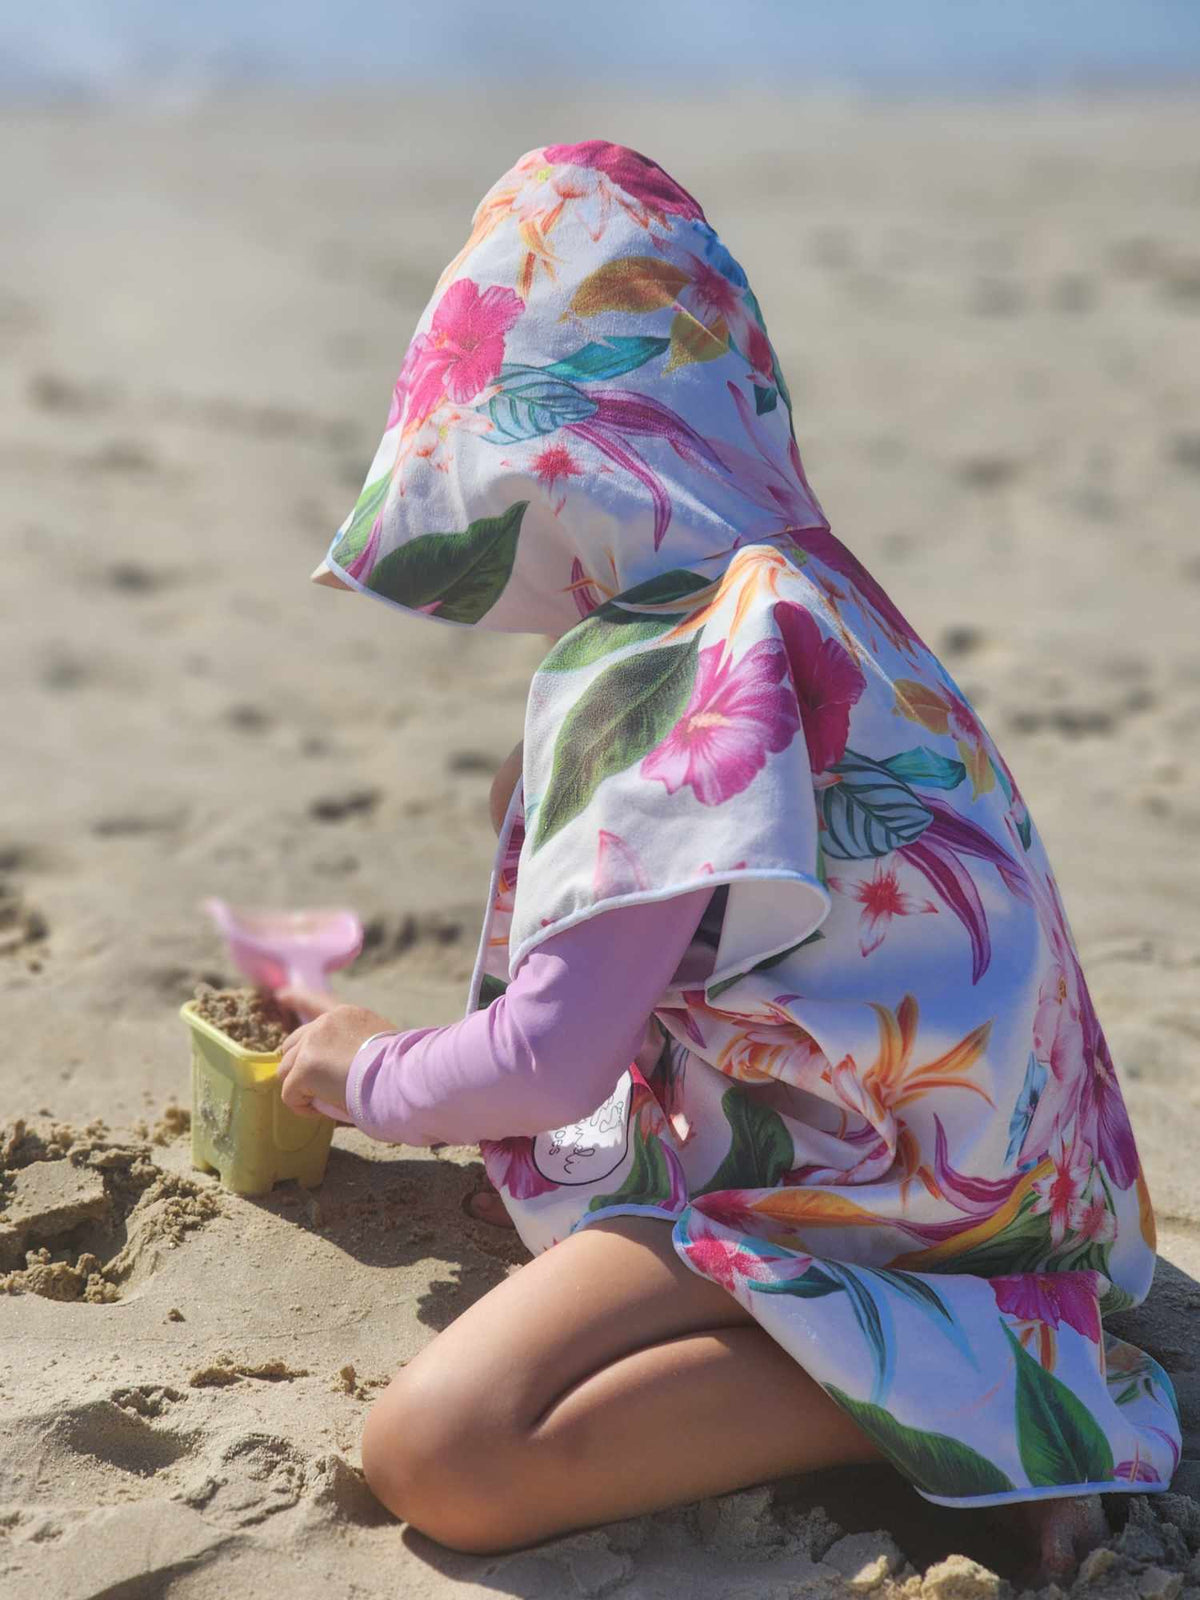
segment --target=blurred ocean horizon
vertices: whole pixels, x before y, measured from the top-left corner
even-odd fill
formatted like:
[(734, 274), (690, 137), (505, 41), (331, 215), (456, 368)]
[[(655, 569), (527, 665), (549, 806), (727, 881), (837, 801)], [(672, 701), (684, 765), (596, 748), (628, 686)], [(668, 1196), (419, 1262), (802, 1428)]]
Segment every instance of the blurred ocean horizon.
[(183, 105), (258, 84), (301, 89), (375, 88), (411, 84), (425, 91), (453, 81), (485, 81), (498, 93), (508, 79), (528, 95), (541, 80), (549, 93), (562, 84), (610, 85), (616, 90), (676, 95), (697, 89), (792, 86), (890, 94), (1016, 93), (1129, 89), (1187, 84), (1200, 79), (1200, 5), (1194, 0), (850, 0), (838, 5), (803, 0), (606, 0), (602, 27), (587, 31), (595, 12), (549, 0), (525, 0), (517, 13), (490, 0), (458, 0), (440, 7), (400, 0), (207, 0), (203, 6), (163, 6), (160, 0), (54, 0), (0, 19), (0, 97), (9, 102), (48, 99)]

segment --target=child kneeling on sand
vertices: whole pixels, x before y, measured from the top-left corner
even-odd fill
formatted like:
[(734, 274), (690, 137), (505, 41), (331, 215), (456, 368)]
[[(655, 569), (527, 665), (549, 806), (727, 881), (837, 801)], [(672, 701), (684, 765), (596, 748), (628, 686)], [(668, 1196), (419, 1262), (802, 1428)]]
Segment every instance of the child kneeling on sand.
[(1050, 1566), (1065, 1569), (1099, 1518), (1098, 1493), (1166, 1488), (1181, 1439), (1169, 1381), (1156, 1362), (1104, 1331), (1101, 1315), (1143, 1298), (1154, 1270), (1154, 1222), (1125, 1107), (1043, 845), (1003, 757), (945, 668), (826, 521), (801, 466), (788, 390), (746, 275), (685, 189), (633, 150), (593, 141), (531, 151), (485, 195), (410, 344), (367, 486), (316, 575), (435, 622), (553, 636), (529, 691), (524, 741), (498, 782), (499, 851), (466, 1019), (448, 1027), (401, 1030), (367, 1010), (335, 1003), (288, 1038), (280, 1070), (287, 1104), (332, 1103), (368, 1135), (409, 1144), (481, 1142), (489, 1175), (534, 1259), (473, 1306), (398, 1374), (370, 1412), (361, 1446), (366, 1479), (391, 1511), (447, 1545), (488, 1552), (801, 1471), (884, 1456), (929, 1499), (948, 1506), (1019, 1505)]

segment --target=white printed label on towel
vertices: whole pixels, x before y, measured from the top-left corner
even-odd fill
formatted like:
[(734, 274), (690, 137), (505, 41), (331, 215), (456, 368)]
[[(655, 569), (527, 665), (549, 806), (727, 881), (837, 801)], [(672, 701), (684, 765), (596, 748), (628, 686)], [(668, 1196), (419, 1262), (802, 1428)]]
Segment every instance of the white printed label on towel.
[(543, 1177), (559, 1185), (583, 1185), (606, 1178), (622, 1163), (628, 1151), (632, 1077), (628, 1069), (619, 1080), (612, 1095), (590, 1116), (551, 1132), (540, 1134), (533, 1140), (533, 1165)]

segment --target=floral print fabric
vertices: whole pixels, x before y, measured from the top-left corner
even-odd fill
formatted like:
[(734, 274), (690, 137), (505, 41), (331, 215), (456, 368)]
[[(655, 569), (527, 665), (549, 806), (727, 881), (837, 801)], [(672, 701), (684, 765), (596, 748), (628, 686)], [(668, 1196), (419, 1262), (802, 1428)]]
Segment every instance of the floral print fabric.
[(600, 1217), (660, 1214), (688, 1266), (724, 1287), (830, 1392), (924, 1495), (953, 1505), (1168, 1484), (1181, 1437), (1170, 1382), (1155, 1362), (1105, 1332), (1100, 1314), (1141, 1300), (1154, 1270), (1154, 1222), (1122, 1096), (1043, 845), (1007, 764), (959, 688), (864, 566), (834, 536), (806, 480), (793, 432), (790, 397), (748, 279), (689, 195), (653, 163), (622, 147), (593, 143), (531, 151), (483, 199), (468, 244), (444, 274), (407, 353), (376, 462), (327, 559), (364, 593), (443, 622), (558, 635), (530, 688), (523, 774), (501, 837), (470, 1005), (489, 1003), (549, 932), (616, 906), (726, 885), (714, 959), (702, 980), (681, 972), (656, 1009), (658, 1060), (631, 1066), (604, 1105), (577, 1126), (485, 1146), (487, 1164), (528, 1246), (537, 1251)]

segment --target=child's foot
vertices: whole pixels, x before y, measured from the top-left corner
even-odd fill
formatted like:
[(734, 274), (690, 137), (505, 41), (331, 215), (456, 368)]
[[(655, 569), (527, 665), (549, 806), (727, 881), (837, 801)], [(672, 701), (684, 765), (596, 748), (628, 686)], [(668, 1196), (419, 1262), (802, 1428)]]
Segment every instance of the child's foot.
[(498, 1193), (490, 1189), (484, 1189), (467, 1196), (463, 1203), (464, 1210), (474, 1219), (492, 1226), (511, 1230), (514, 1226)]
[(1021, 1503), (998, 1509), (996, 1514), (1008, 1530), (1017, 1535), (1027, 1552), (1027, 1570), (1020, 1575), (1029, 1584), (1040, 1584), (1073, 1576), (1080, 1561), (1109, 1535), (1110, 1530), (1098, 1494)]

